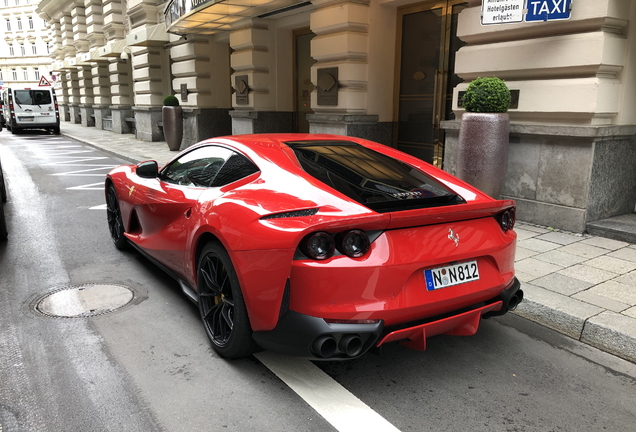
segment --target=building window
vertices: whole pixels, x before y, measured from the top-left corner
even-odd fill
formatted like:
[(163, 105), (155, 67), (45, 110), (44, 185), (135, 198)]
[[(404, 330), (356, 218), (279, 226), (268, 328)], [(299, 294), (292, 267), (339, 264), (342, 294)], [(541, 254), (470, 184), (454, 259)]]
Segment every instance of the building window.
[(31, 45), (32, 49), (32, 53), (33, 55), (37, 55), (37, 49), (35, 44), (33, 42)]
[(44, 27), (46, 27), (48, 23), (47, 20), (43, 20)]
[(47, 54), (50, 54), (50, 46), (48, 41), (46, 44), (47, 52)]
[(12, 77), (14, 81), (17, 81), (17, 70), (14, 68), (10, 69), (12, 70)]
[(3, 81), (3, 74), (1, 68), (0, 71), (0, 81)]
[(33, 30), (34, 29), (34, 25), (33, 18), (34, 17), (30, 16), (28, 17), (29, 29)]
[(39, 69), (35, 69), (35, 76), (36, 80), (39, 80), (40, 78), (40, 73)]
[(28, 81), (28, 72), (26, 68), (22, 68), (24, 80), (27, 81)]
[(18, 30), (22, 30), (22, 23), (21, 18), (17, 18), (16, 20), (17, 22), (17, 26)]
[(9, 48), (10, 56), (15, 56), (14, 48), (13, 45), (10, 45)]
[(20, 44), (21, 51), (21, 55), (24, 56), (26, 55), (26, 53), (25, 49), (24, 44)]
[(7, 31), (11, 31), (11, 27), (10, 20), (8, 19), (6, 19), (6, 27)]
[(4, 6), (7, 7), (8, 7), (9, 3), (9, 0), (4, 0)]

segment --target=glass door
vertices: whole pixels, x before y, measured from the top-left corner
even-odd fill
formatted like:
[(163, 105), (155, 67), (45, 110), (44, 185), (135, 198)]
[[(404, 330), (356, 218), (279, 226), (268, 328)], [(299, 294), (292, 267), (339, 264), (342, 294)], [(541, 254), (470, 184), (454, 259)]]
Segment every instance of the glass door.
[(453, 73), (455, 53), (464, 44), (456, 37), (457, 15), (465, 6), (465, 0), (447, 0), (430, 2), (415, 6), (405, 7), (398, 10), (398, 55), (396, 77), (395, 125), (397, 129), (394, 134), (394, 145), (400, 150), (440, 167), (442, 166), (444, 139), (440, 124), (441, 120), (452, 119), (452, 90), (462, 80)]

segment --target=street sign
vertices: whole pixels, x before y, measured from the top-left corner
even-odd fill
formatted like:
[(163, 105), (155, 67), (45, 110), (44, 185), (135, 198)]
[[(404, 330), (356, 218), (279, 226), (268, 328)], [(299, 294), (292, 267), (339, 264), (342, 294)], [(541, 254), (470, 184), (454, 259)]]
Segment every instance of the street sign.
[(482, 9), (481, 24), (483, 25), (511, 23), (518, 23), (523, 21), (524, 4), (526, 0), (482, 0)]
[(572, 0), (527, 0), (527, 12), (525, 18), (525, 22), (544, 21), (569, 19), (570, 15)]
[(38, 86), (51, 86), (51, 84), (43, 75), (40, 79)]

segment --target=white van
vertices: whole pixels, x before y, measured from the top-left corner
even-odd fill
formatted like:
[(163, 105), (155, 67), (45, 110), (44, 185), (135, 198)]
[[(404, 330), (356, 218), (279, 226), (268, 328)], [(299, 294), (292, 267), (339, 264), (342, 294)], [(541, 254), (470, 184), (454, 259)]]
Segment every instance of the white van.
[(57, 100), (54, 89), (45, 87), (17, 89), (8, 88), (2, 90), (3, 110), (3, 124), (14, 134), (23, 129), (47, 129), (52, 131), (56, 134), (60, 135), (60, 120)]

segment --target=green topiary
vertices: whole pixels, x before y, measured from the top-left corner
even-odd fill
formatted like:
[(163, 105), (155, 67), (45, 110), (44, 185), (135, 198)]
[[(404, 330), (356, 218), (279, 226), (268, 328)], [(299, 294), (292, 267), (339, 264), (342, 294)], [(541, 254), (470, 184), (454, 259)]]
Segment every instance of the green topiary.
[(463, 98), (463, 105), (467, 112), (486, 113), (506, 113), (509, 107), (511, 98), (510, 92), (503, 80), (495, 77), (480, 77), (470, 83)]
[(164, 98), (163, 103), (164, 106), (179, 106), (179, 101), (176, 96), (172, 95), (169, 95)]

